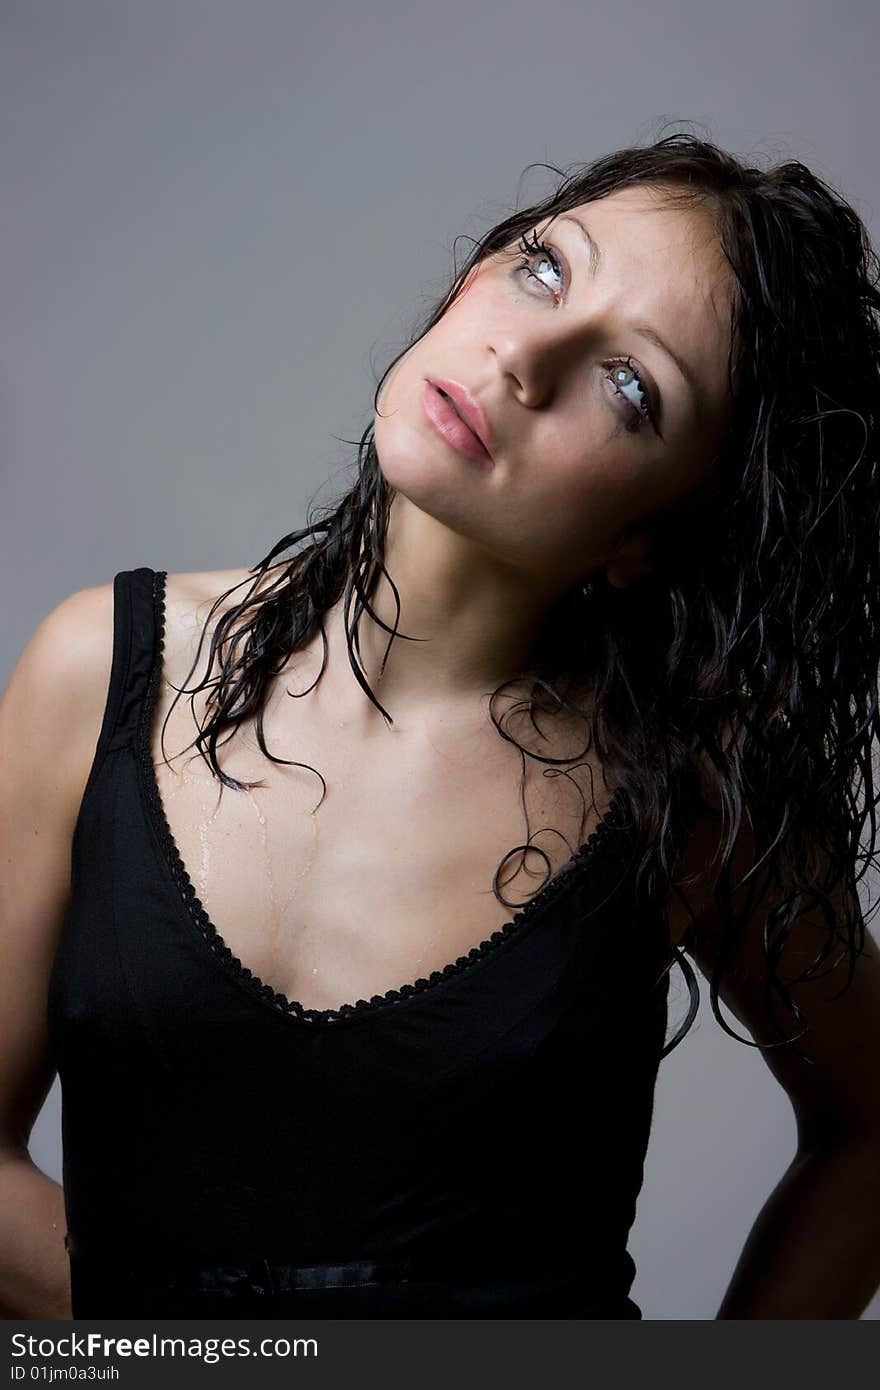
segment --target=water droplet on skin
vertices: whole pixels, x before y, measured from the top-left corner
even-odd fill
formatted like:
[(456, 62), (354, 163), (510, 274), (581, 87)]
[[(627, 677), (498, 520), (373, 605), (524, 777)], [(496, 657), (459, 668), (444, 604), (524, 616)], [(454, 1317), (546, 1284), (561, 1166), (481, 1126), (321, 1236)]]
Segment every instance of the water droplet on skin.
[(198, 827), (200, 843), (200, 860), (198, 876), (198, 895), (203, 901), (207, 891), (211, 858), (210, 846), (204, 821), (200, 821)]
[(277, 888), (268, 839), (268, 824), (266, 816), (254, 795), (254, 788), (244, 788), (243, 793), (254, 810), (259, 827), (258, 836), (262, 861), (264, 867), (269, 899), (266, 919), (263, 924), (268, 939), (273, 945), (273, 959), (277, 952), (277, 943), (280, 926), (280, 918)]

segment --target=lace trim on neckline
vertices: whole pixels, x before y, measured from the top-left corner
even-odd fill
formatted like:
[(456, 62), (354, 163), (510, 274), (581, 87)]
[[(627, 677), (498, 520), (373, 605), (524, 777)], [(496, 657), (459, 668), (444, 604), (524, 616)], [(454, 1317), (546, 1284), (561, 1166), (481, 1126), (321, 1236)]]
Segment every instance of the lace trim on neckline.
[(610, 830), (621, 825), (625, 795), (621, 786), (616, 789), (606, 811), (583, 844), (559, 870), (499, 928), (491, 935), (445, 966), (413, 981), (368, 998), (326, 1009), (307, 1008), (265, 982), (240, 960), (226, 943), (195, 891), (166, 816), (152, 759), (151, 733), (159, 682), (162, 674), (165, 637), (165, 571), (154, 571), (152, 584), (154, 649), (149, 678), (138, 725), (136, 750), (142, 788), (165, 855), (165, 861), (191, 918), (211, 950), (249, 992), (281, 1014), (309, 1025), (335, 1024), (386, 1009), (467, 971), (506, 943), (522, 934), (523, 928), (578, 876), (574, 871), (582, 867), (606, 841)]

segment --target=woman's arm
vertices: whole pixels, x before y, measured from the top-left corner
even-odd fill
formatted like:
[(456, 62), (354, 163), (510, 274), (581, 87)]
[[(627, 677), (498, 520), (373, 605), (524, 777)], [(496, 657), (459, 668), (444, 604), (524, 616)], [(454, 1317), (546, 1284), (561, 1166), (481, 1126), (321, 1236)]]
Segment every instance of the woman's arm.
[(763, 1207), (749, 1235), (717, 1315), (718, 1319), (858, 1319), (880, 1285), (880, 1135), (853, 1135), (800, 1150)]
[(0, 1318), (69, 1320), (71, 1316), (69, 1261), (63, 1242), (65, 1223), (63, 1188), (35, 1166), (26, 1152), (0, 1154), (0, 1248), (4, 1252), (0, 1268)]
[[(880, 951), (866, 928), (864, 954), (856, 959), (851, 985), (834, 999), (846, 981), (846, 959), (820, 977), (787, 987), (802, 1011), (802, 1019), (785, 1016), (786, 1036), (809, 1029), (795, 1044), (814, 1064), (803, 1061), (791, 1046), (772, 1047), (760, 1054), (791, 1100), (797, 1121), (798, 1147), (795, 1157), (760, 1212), (746, 1242), (717, 1316), (721, 1318), (827, 1319), (860, 1317), (880, 1283)], [(759, 1044), (777, 1041), (780, 1035), (770, 1028), (763, 994), (768, 967), (761, 940), (767, 907), (761, 902), (746, 923), (735, 960), (720, 977), (719, 999)], [(815, 958), (828, 930), (818, 907), (795, 920), (776, 971), (785, 982), (804, 971)], [(686, 948), (708, 981), (719, 952), (720, 930), (705, 887), (690, 897), (697, 914), (697, 926), (686, 939)], [(689, 872), (709, 862), (723, 833), (716, 821), (700, 825), (690, 852)], [(754, 860), (753, 833), (745, 817), (733, 851), (731, 882), (735, 885)], [(684, 925), (680, 906), (670, 897), (670, 913), (680, 934)], [(830, 896), (839, 920), (844, 919), (840, 887)], [(734, 907), (743, 912), (748, 889), (733, 891)]]
[(0, 1085), (0, 1311), (7, 1317), (70, 1318), (69, 1259), (64, 1245), (65, 1221), (62, 1189), (35, 1166), (28, 1155), (29, 1135), (55, 1076), (47, 1028), (48, 982), (69, 901), (72, 835), (99, 734), (108, 687), (113, 637), (113, 589), (107, 585), (73, 594), (44, 619), (23, 651), (0, 702)]

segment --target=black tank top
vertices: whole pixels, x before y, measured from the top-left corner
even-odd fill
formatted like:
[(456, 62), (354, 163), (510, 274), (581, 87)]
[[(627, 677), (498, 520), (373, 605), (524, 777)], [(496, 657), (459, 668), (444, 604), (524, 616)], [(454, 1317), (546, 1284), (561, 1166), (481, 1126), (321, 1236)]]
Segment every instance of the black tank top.
[(629, 1294), (636, 1268), (626, 1246), (642, 1181), (657, 1070), (666, 1034), (669, 948), (658, 915), (632, 901), (626, 798), (620, 791), (587, 842), (504, 927), (442, 971), (337, 1010), (306, 1010), (262, 982), (226, 947), (197, 898), (168, 828), (153, 769), (149, 731), (162, 667), (165, 573), (139, 568), (115, 575), (113, 663), (103, 723), (73, 837), (71, 899), (49, 983), (49, 1034), (62, 1089), (63, 1178), (74, 1317), (140, 1316), (497, 1317), (642, 1317)]

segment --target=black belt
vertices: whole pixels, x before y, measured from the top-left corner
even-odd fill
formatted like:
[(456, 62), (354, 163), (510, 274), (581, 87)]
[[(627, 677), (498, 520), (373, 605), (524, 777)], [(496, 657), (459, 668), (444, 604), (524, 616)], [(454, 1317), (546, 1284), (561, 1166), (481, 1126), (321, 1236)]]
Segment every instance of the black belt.
[(73, 1317), (257, 1317), (397, 1318), (424, 1317), (642, 1318), (640, 1308), (627, 1296), (631, 1273), (624, 1292), (617, 1277), (597, 1281), (595, 1261), (585, 1261), (582, 1269), (524, 1274), (505, 1271), (477, 1277), (464, 1261), (455, 1268), (409, 1255), (298, 1266), (265, 1257), (217, 1262), (128, 1249), (83, 1250), (69, 1232), (64, 1239), (70, 1261)]

